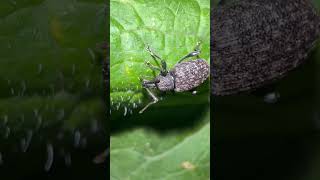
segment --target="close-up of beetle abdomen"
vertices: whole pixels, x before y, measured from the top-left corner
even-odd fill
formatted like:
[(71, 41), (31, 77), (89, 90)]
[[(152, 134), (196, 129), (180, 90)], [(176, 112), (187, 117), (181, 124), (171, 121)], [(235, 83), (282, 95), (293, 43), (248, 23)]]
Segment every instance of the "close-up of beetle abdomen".
[(212, 9), (211, 48), (211, 86), (213, 95), (226, 95), (259, 88), (285, 76), (290, 71), (296, 68), (306, 60), (319, 35), (320, 19), (310, 0), (272, 0), (268, 1), (262, 0), (243, 0), (228, 3)]

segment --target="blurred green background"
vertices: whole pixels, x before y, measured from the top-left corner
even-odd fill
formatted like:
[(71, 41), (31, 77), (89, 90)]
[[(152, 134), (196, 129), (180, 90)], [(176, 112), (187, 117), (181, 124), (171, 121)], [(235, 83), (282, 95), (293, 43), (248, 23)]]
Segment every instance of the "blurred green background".
[[(70, 177), (104, 177), (105, 170), (102, 165), (96, 165), (91, 161), (96, 155), (105, 149), (107, 137), (105, 130), (105, 116), (106, 110), (102, 82), (102, 52), (95, 45), (104, 41), (107, 33), (106, 2), (102, 0), (18, 0), (14, 1), (5, 0), (0, 2), (0, 171), (1, 179), (19, 179), (50, 178), (54, 179), (60, 176)], [(45, 172), (45, 163), (49, 162), (47, 156), (47, 148), (50, 143), (53, 147), (54, 155), (53, 163), (49, 172)]]

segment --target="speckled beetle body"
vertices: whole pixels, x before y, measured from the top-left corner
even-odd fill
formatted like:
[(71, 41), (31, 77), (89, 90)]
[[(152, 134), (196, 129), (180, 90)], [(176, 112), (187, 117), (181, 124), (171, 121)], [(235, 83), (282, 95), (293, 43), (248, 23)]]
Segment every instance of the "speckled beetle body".
[(235, 0), (235, 1), (220, 5), (212, 10), (211, 23), (212, 21), (211, 34), (211, 81), (211, 91), (213, 95), (227, 95), (234, 94), (245, 91), (251, 91), (271, 83), (285, 76), (289, 72), (305, 62), (310, 51), (314, 45), (319, 35), (320, 23), (320, 19), (310, 0)]
[[(147, 46), (147, 50), (154, 59), (155, 60), (161, 60), (161, 67), (152, 66), (149, 62), (145, 62), (151, 69), (160, 71), (160, 73), (155, 79), (150, 81), (142, 79), (142, 85), (153, 99), (153, 101), (146, 105), (140, 112), (141, 113), (146, 109), (152, 104), (158, 102), (158, 98), (149, 90), (152, 89), (157, 89), (164, 92), (167, 91), (182, 92), (187, 91), (191, 91), (199, 86), (208, 78), (209, 74), (209, 67), (208, 63), (204, 60), (199, 58), (198, 56), (200, 53), (199, 46), (199, 42), (194, 51), (185, 56), (181, 59), (179, 61), (170, 71), (167, 71), (166, 62), (158, 56)], [(196, 56), (197, 59), (184, 62), (181, 62), (185, 59)], [(193, 90), (193, 94), (197, 93)]]

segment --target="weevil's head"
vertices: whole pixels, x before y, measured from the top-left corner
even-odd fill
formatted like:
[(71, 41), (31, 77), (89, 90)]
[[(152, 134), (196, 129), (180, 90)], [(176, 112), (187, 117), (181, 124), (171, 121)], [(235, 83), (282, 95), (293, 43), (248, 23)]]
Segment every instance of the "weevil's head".
[(155, 79), (151, 81), (145, 80), (142, 81), (142, 85), (144, 88), (148, 88), (159, 89), (161, 91), (169, 91), (174, 90), (174, 77), (169, 73), (168, 73), (165, 75), (161, 74), (155, 78)]

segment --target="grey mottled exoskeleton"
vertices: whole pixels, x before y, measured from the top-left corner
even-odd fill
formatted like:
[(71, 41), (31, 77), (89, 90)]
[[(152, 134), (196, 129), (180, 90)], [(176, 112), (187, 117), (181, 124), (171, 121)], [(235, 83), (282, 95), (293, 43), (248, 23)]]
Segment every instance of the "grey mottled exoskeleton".
[(211, 9), (211, 48), (211, 94), (217, 96), (231, 95), (247, 91), (252, 91), (267, 86), (284, 77), (291, 71), (297, 68), (307, 60), (308, 55), (315, 45), (320, 33), (320, 17), (311, 0), (221, 0), (217, 7)]
[[(200, 51), (200, 43), (198, 43), (194, 50), (179, 60), (177, 64), (170, 70), (168, 72), (166, 62), (152, 51), (148, 45), (147, 50), (155, 61), (160, 61), (161, 66), (157, 67), (152, 65), (149, 61), (146, 61), (146, 65), (153, 70), (159, 71), (160, 73), (155, 79), (151, 80), (147, 80), (141, 79), (143, 88), (145, 88), (150, 96), (152, 97), (153, 101), (147, 104), (139, 113), (141, 113), (145, 110), (151, 105), (157, 103), (159, 100), (155, 95), (150, 89), (157, 89), (164, 92), (167, 91), (182, 92), (187, 91), (191, 91), (200, 85), (208, 78), (209, 74), (209, 66), (207, 62), (199, 57)], [(183, 61), (192, 57), (196, 57), (196, 59), (184, 62)], [(193, 90), (193, 94), (197, 93)]]

